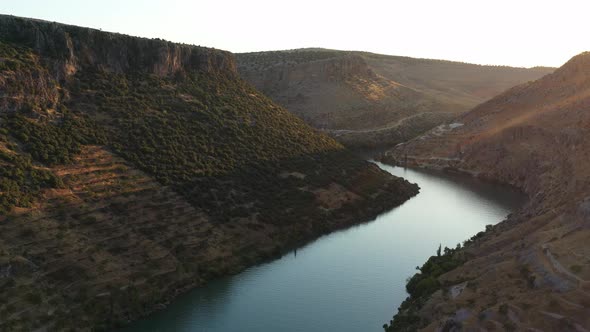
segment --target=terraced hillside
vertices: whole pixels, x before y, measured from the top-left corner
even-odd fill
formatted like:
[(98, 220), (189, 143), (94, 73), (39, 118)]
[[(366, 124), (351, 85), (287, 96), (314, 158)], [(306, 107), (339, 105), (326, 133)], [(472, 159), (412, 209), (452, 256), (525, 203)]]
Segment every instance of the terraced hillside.
[(590, 166), (589, 162), (590, 146), (588, 139), (590, 124), (590, 52), (576, 56), (555, 72), (536, 81), (517, 86), (466, 113), (449, 125), (441, 126), (385, 154), (384, 161), (413, 166), (464, 171), (480, 177), (513, 185), (527, 193), (531, 200), (523, 209), (503, 222), (473, 237), (462, 250), (452, 253), (449, 259), (459, 261), (459, 267), (439, 265), (439, 270), (426, 263), (415, 280), (429, 280), (431, 288), (425, 289), (426, 283), (408, 287), (412, 295), (386, 329), (394, 331), (446, 328), (518, 330), (586, 331), (590, 329), (589, 311), (590, 305), (590, 231), (588, 224), (590, 217)]
[(108, 330), (162, 307), (177, 294), (219, 276), (235, 273), (330, 231), (365, 221), (417, 194), (418, 187), (384, 173), (375, 166), (353, 156), (336, 141), (316, 131), (274, 103), (238, 77), (233, 56), (224, 51), (139, 38), (36, 20), (0, 15), (0, 223), (0, 330)]
[(312, 125), (325, 131), (347, 146), (365, 148), (391, 146), (409, 139), (450, 119), (512, 86), (535, 79), (551, 72), (552, 68), (534, 68), (530, 69), (493, 66), (483, 66), (439, 60), (418, 59), (361, 52), (353, 52), (322, 49), (299, 49), (295, 50), (237, 54), (238, 70), (243, 77), (272, 99)]

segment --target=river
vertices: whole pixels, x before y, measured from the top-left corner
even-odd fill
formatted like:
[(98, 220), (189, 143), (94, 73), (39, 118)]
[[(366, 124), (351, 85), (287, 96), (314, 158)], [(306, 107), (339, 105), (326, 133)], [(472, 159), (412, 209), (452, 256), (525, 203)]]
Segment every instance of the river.
[(434, 254), (439, 245), (452, 247), (484, 229), (486, 225), (497, 223), (524, 203), (526, 198), (506, 187), (487, 183), (470, 177), (443, 173), (400, 168), (377, 163), (384, 170), (418, 184), (421, 188), (420, 193), (402, 205), (379, 216), (373, 221), (327, 235), (277, 260), (251, 268), (238, 275), (220, 279), (180, 296), (166, 309), (134, 323), (122, 331), (128, 332), (171, 331), (241, 332), (245, 331), (268, 332), (382, 331), (382, 325), (390, 320), (399, 305), (406, 297), (405, 282), (428, 257)]

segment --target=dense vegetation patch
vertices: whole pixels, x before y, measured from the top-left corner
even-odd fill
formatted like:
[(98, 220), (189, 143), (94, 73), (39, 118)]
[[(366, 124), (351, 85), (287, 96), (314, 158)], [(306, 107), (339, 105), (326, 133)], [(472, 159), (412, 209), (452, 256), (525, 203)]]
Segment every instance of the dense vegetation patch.
[(279, 64), (290, 65), (339, 57), (352, 53), (351, 52), (318, 48), (316, 49), (297, 49), (286, 51), (272, 51), (264, 52), (242, 53), (236, 55), (241, 64), (247, 63), (253, 67), (262, 69)]
[(29, 207), (42, 188), (54, 188), (61, 186), (61, 180), (50, 171), (34, 166), (30, 158), (24, 156), (20, 156), (5, 150), (0, 150), (0, 216), (8, 213), (13, 206), (24, 207)]
[(10, 130), (17, 139), (23, 143), (23, 148), (27, 152), (36, 160), (50, 166), (54, 165), (70, 163), (72, 159), (80, 150), (81, 145), (86, 144), (96, 144), (106, 141), (101, 131), (95, 128), (91, 122), (79, 116), (66, 112), (58, 120), (52, 121), (33, 121), (21, 113), (14, 114), (6, 118)]
[[(353, 157), (335, 141), (314, 131), (302, 121), (276, 105), (231, 73), (180, 72), (176, 77), (163, 78), (143, 72), (117, 73), (89, 68), (78, 73), (61, 88), (70, 96), (56, 105), (28, 104), (13, 114), (3, 116), (3, 126), (12, 133), (11, 137), (30, 158), (41, 165), (50, 166), (70, 163), (83, 144), (105, 145), (128, 161), (184, 195), (195, 205), (204, 209), (219, 222), (255, 216), (260, 221), (286, 225), (328, 218), (330, 212), (319, 208), (313, 191), (335, 181), (362, 195), (353, 179), (355, 172), (362, 170), (366, 163)], [(36, 57), (29, 49), (10, 45), (3, 50), (6, 57), (24, 61)], [(303, 171), (305, 178), (281, 177), (282, 172)], [(392, 185), (390, 194), (393, 200), (399, 194)], [(4, 206), (18, 206), (13, 198)], [(342, 170), (348, 170), (348, 176), (342, 176)], [(30, 65), (39, 66), (39, 62), (31, 61)]]
[[(88, 113), (106, 127), (117, 128), (111, 140), (118, 151), (167, 182), (185, 180), (196, 175), (217, 175), (227, 173), (253, 161), (275, 161), (307, 154), (342, 149), (336, 142), (313, 131), (301, 121), (261, 96), (251, 87), (235, 78), (221, 75), (214, 77), (201, 73), (192, 73), (175, 80), (145, 74), (123, 75), (95, 71), (81, 75), (72, 90), (75, 95), (81, 97), (76, 104), (80, 109), (86, 104), (95, 105), (96, 110)], [(167, 170), (164, 165), (174, 168)]]
[(12, 207), (29, 207), (35, 197), (40, 193), (41, 189), (56, 188), (62, 185), (61, 180), (44, 166), (70, 163), (74, 155), (79, 152), (81, 144), (97, 143), (104, 140), (98, 133), (86, 120), (67, 113), (55, 121), (36, 121), (24, 115), (28, 111), (21, 111), (14, 113), (0, 115), (0, 175), (0, 213), (8, 213)]
[(442, 275), (458, 267), (464, 263), (464, 259), (460, 255), (460, 246), (458, 243), (457, 248), (453, 249), (445, 247), (442, 253), (440, 246), (436, 256), (432, 256), (419, 268), (419, 272), (407, 280), (406, 289), (410, 296), (403, 301), (399, 308), (399, 312), (389, 324), (384, 324), (383, 329), (388, 332), (393, 331), (415, 331), (422, 327), (426, 326), (428, 322), (424, 321), (417, 314), (418, 311), (432, 294), (437, 291), (443, 286), (438, 279)]
[(15, 71), (20, 69), (36, 67), (36, 62), (34, 59), (34, 54), (29, 48), (9, 43), (4, 42), (0, 40), (0, 72), (5, 71), (11, 70)]
[[(256, 215), (262, 221), (286, 224), (306, 220), (305, 216), (320, 218), (323, 212), (318, 209), (312, 190), (335, 180), (346, 182), (338, 173), (344, 168), (352, 171), (364, 167), (364, 162), (354, 158), (333, 140), (316, 132), (283, 109), (276, 106), (244, 82), (234, 77), (201, 73), (191, 73), (173, 78), (165, 78), (144, 74), (123, 75), (98, 71), (88, 71), (79, 76), (71, 88), (74, 101), (69, 107), (83, 111), (104, 129), (107, 145), (138, 167), (151, 174), (164, 184), (172, 186), (221, 222), (241, 217)], [(307, 170), (305, 179), (279, 178), (282, 171)]]

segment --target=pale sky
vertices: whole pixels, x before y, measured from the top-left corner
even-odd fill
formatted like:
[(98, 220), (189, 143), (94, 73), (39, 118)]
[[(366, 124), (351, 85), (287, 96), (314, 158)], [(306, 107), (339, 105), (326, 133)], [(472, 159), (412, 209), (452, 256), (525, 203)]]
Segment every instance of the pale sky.
[(310, 0), (287, 1), (273, 0), (197, 0), (106, 0), (98, 1), (64, 0), (0, 0), (0, 13), (38, 18), (145, 37), (158, 38), (238, 52), (290, 49), (306, 47), (321, 47), (334, 49), (367, 51), (385, 54), (451, 60), (483, 64), (522, 66), (560, 66), (573, 56), (590, 49), (589, 26), (590, 0), (533, 1), (525, 0), (493, 0), (489, 1), (469, 0), (384, 0), (332, 1)]

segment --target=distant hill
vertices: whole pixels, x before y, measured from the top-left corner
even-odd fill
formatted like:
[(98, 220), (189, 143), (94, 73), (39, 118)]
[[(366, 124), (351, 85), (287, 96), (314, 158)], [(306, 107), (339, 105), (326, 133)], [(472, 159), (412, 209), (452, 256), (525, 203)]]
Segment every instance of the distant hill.
[(36, 20), (0, 15), (0, 294), (0, 331), (68, 330), (109, 330), (164, 306), (172, 297), (216, 277), (236, 273), (254, 264), (279, 255), (327, 232), (367, 220), (417, 194), (417, 186), (379, 170), (376, 166), (354, 156), (333, 139), (317, 131), (264, 96), (238, 76), (233, 55), (223, 51), (130, 36)]
[(418, 59), (369, 53), (320, 49), (299, 49), (295, 50), (237, 54), (239, 74), (272, 99), (310, 124), (331, 134), (343, 143), (352, 147), (373, 147), (392, 146), (415, 136), (459, 114), (515, 85), (535, 79), (551, 72), (552, 68), (534, 68), (530, 69), (494, 66), (485, 66), (438, 60)]
[[(484, 178), (517, 186), (530, 197), (529, 203), (520, 211), (501, 223), (473, 237), (455, 257), (464, 259), (463, 265), (456, 269), (438, 270), (435, 283), (444, 292), (429, 292), (431, 296), (420, 295), (417, 287), (411, 300), (406, 302), (390, 327), (392, 331), (413, 330), (421, 326), (461, 326), (467, 330), (495, 326), (510, 330), (584, 331), (589, 327), (590, 254), (588, 222), (590, 218), (590, 103), (590, 53), (586, 52), (576, 56), (553, 73), (538, 80), (514, 87), (457, 118), (449, 125), (442, 125), (413, 140), (386, 153), (383, 160), (393, 163), (466, 172)], [(461, 289), (460, 296), (448, 294), (450, 289)], [(462, 315), (457, 312), (467, 309), (469, 315)], [(453, 309), (438, 310), (442, 307)]]

